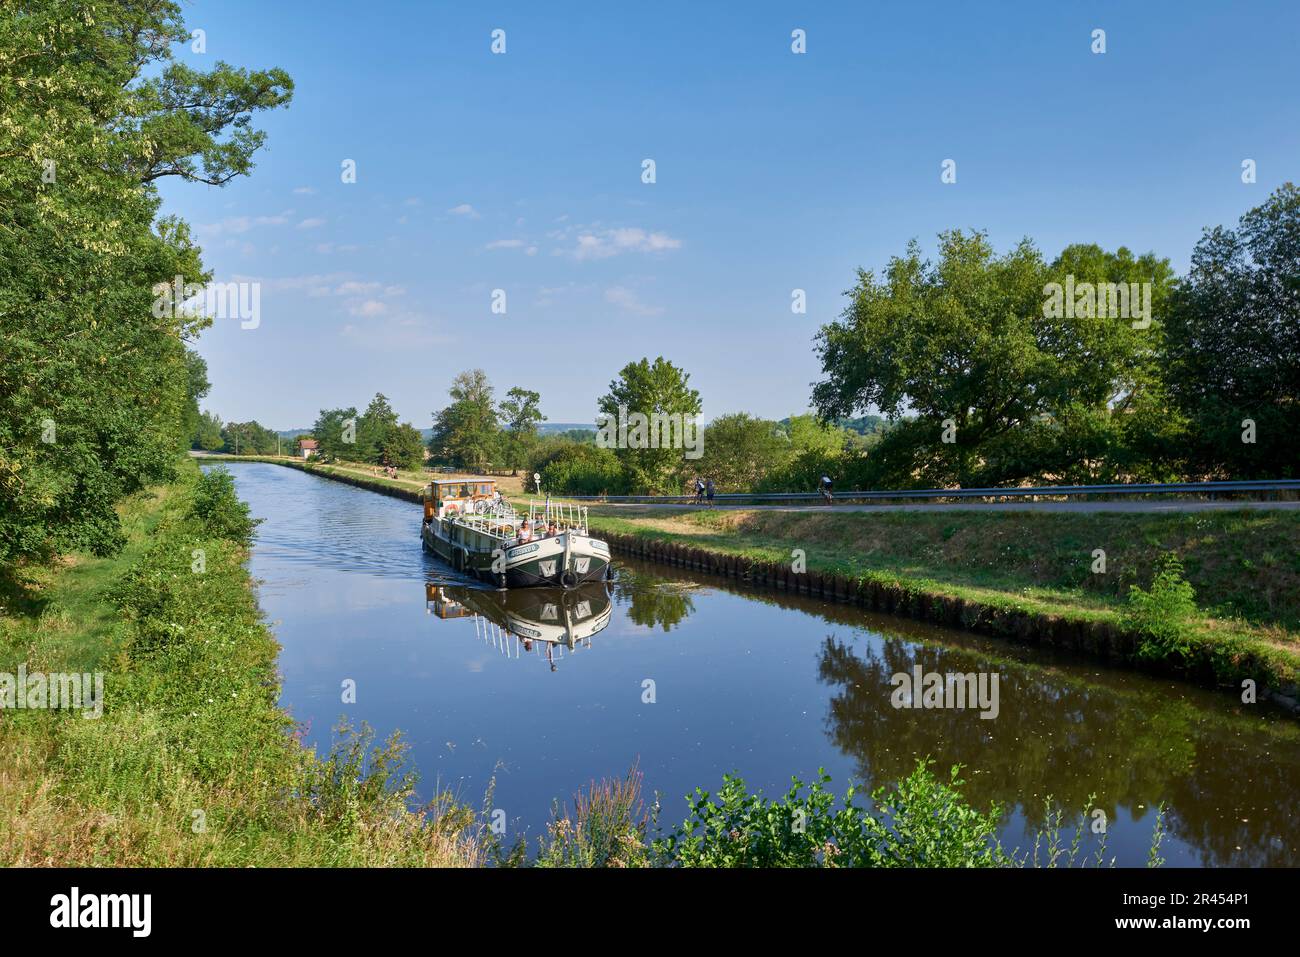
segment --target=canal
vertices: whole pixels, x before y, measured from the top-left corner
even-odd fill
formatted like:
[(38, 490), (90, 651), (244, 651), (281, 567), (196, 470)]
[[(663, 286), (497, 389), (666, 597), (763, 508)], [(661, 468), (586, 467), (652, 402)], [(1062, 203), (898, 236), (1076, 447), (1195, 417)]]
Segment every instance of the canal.
[[(478, 808), (493, 781), (492, 807), (505, 813), (508, 841), (526, 832), (533, 848), (553, 808), (591, 780), (641, 769), (647, 796), (660, 795), (662, 823), (675, 824), (686, 816), (685, 796), (698, 786), (714, 792), (726, 772), (773, 797), (785, 791), (793, 774), (809, 781), (824, 767), (840, 792), (850, 778), (872, 786), (904, 778), (927, 755), (942, 769), (962, 763), (966, 797), (982, 807), (995, 801), (1004, 807), (1003, 846), (1029, 848), (1049, 795), (1074, 817), (1086, 809), (1105, 813), (1108, 849), (1121, 867), (1145, 865), (1158, 804), (1166, 808), (1162, 856), (1173, 866), (1300, 865), (1300, 722), (1259, 705), (1239, 705), (1232, 697), (1053, 653), (896, 619), (810, 598), (743, 590), (734, 583), (660, 566), (620, 561), (615, 581), (569, 594), (524, 590), (501, 594), (469, 585), (420, 549), (417, 506), (279, 466), (243, 462), (231, 466), (240, 495), (262, 520), (250, 561), (261, 606), (281, 645), (282, 704), (305, 729), (305, 740), (323, 751), (339, 718), (369, 723), (381, 736), (400, 728), (425, 795), (444, 787)], [(920, 666), (923, 672), (997, 675), (997, 717), (981, 718), (979, 708), (896, 708), (892, 677)]]

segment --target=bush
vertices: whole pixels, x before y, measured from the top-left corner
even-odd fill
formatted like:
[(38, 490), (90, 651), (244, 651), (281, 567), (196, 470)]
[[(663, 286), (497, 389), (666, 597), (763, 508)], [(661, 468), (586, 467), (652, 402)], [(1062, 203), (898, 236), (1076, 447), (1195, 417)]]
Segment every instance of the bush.
[(225, 468), (213, 468), (200, 476), (196, 484), (189, 516), (198, 522), (205, 533), (215, 537), (226, 539), (247, 546), (251, 544), (254, 529), (262, 520), (251, 518), (249, 506), (237, 497), (232, 475)]
[(848, 490), (856, 487), (855, 480), (860, 469), (859, 460), (864, 457), (855, 453), (830, 452), (822, 449), (813, 449), (804, 452), (769, 472), (754, 484), (755, 492), (816, 491), (820, 486), (820, 479), (824, 474), (831, 477), (837, 490)]
[(598, 448), (593, 445), (575, 444), (558, 452), (541, 470), (543, 489), (560, 494), (620, 494), (626, 489), (626, 479), (620, 462), (612, 450)]
[(688, 867), (984, 867), (1013, 863), (996, 844), (995, 832), (1001, 815), (996, 805), (984, 814), (962, 800), (957, 767), (953, 767), (948, 784), (940, 782), (921, 761), (912, 775), (891, 789), (879, 788), (870, 794), (878, 815), (854, 804), (855, 786), (849, 786), (840, 809), (825, 786), (831, 779), (824, 773), (809, 786), (796, 779), (783, 799), (770, 801), (748, 792), (742, 778), (727, 776), (716, 800), (698, 788), (690, 803), (691, 816), (673, 833), (653, 845), (665, 863)]
[(1137, 653), (1140, 658), (1159, 659), (1174, 655), (1185, 657), (1190, 655), (1192, 643), (1192, 628), (1190, 619), (1197, 613), (1193, 586), (1183, 578), (1183, 566), (1176, 556), (1170, 554), (1163, 557), (1148, 592), (1135, 585), (1130, 587), (1125, 625), (1140, 636)]

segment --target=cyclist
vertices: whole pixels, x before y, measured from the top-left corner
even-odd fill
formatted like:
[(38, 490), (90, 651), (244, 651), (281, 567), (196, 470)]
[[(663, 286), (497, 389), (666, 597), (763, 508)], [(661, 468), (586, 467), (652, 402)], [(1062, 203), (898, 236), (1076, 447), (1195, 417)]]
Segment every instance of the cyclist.
[(698, 505), (703, 503), (705, 495), (706, 487), (703, 481), (697, 476), (694, 482), (695, 495), (694, 502)]
[(822, 475), (820, 482), (820, 491), (827, 504), (831, 504), (833, 500), (833, 484), (831, 478), (826, 475)]

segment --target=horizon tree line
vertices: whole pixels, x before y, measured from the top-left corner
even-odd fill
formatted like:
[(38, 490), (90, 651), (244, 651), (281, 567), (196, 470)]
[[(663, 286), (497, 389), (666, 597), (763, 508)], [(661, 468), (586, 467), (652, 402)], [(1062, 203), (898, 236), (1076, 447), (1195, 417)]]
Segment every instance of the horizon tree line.
[[(718, 416), (704, 428), (700, 457), (679, 446), (600, 442), (600, 433), (543, 437), (540, 393), (515, 385), (499, 403), (483, 369), (465, 370), (450, 383), (449, 404), (434, 413), (428, 461), (461, 469), (540, 472), (548, 490), (573, 493), (680, 492), (699, 474), (725, 492), (812, 489), (822, 473), (832, 475), (840, 487), (903, 488), (1297, 477), (1300, 454), (1291, 435), (1300, 404), (1300, 190), (1287, 183), (1229, 228), (1208, 228), (1193, 250), (1189, 274), (1178, 278), (1166, 257), (1071, 244), (1049, 263), (1027, 238), (999, 256), (982, 232), (951, 231), (940, 234), (937, 261), (925, 260), (916, 241), (878, 273), (861, 269), (841, 316), (819, 328), (814, 341), (824, 377), (810, 388), (814, 412), (772, 422), (741, 411)], [(616, 417), (623, 410), (678, 420), (699, 415), (703, 401), (684, 370), (660, 356), (626, 363), (596, 403), (598, 416)], [(418, 436), (387, 442), (397, 419), (381, 394), (359, 418), (354, 409), (324, 410), (314, 430), (324, 452), (337, 457), (418, 467)], [(350, 450), (335, 439), (341, 422), (355, 418), (362, 439)]]

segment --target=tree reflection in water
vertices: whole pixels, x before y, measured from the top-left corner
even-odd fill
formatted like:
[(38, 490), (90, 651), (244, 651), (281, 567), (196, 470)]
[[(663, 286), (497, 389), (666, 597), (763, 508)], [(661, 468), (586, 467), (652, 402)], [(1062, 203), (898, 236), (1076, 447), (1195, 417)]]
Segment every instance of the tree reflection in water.
[[(1138, 821), (1154, 822), (1153, 794), (1164, 800), (1170, 833), (1195, 848), (1206, 866), (1295, 866), (1300, 826), (1294, 783), (1300, 770), (1300, 743), (1293, 727), (1278, 724), (1271, 761), (1258, 761), (1258, 741), (1242, 733), (1243, 725), (1258, 726), (1256, 717), (1204, 712), (1163, 688), (1122, 689), (1088, 682), (1079, 673), (990, 657), (963, 649), (886, 637), (860, 645), (862, 654), (832, 635), (822, 643), (818, 676), (835, 690), (828, 705), (827, 732), (833, 743), (857, 762), (859, 775), (866, 781), (887, 782), (906, 777), (918, 757), (931, 756), (941, 765), (965, 764), (966, 796), (979, 807), (994, 801), (1019, 810), (1029, 825), (1042, 825), (1047, 794), (1071, 814), (1084, 810), (1089, 794), (1112, 822), (1123, 812)], [(918, 664), (931, 673), (997, 671), (1000, 675), (1000, 712), (994, 720), (981, 719), (977, 709), (897, 709), (891, 705), (891, 677)], [(1240, 794), (1239, 804), (1224, 808), (1223, 793)]]
[(657, 576), (648, 575), (627, 567), (620, 567), (614, 583), (614, 593), (617, 600), (628, 605), (628, 617), (638, 625), (651, 628), (658, 626), (667, 633), (695, 610), (691, 593), (697, 586), (687, 582), (667, 581)]

